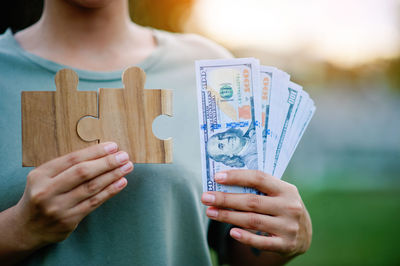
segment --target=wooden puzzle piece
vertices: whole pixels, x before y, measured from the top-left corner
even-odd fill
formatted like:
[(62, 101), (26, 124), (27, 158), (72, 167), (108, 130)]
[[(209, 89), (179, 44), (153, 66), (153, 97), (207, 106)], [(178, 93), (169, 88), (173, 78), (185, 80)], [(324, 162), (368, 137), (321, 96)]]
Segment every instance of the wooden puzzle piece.
[(144, 89), (145, 78), (145, 74), (143, 70), (137, 67), (131, 67), (124, 72), (122, 78), (125, 89), (107, 89), (101, 88), (99, 92), (99, 113), (98, 118), (92, 117), (84, 117), (78, 122), (77, 131), (79, 136), (83, 139), (87, 141), (99, 140), (100, 142), (109, 141), (115, 141), (119, 146), (121, 150), (127, 151), (130, 156), (131, 161), (135, 163), (172, 163), (172, 139), (160, 140), (154, 136), (152, 130), (152, 124), (154, 119), (161, 115), (165, 115), (172, 116), (172, 91), (168, 90), (154, 90)]
[(69, 69), (62, 69), (55, 75), (56, 91), (23, 91), (21, 95), (22, 121), (22, 148), (23, 154), (22, 162), (23, 166), (37, 166), (45, 162), (70, 152), (90, 146), (97, 142), (84, 142), (78, 135), (76, 129), (77, 122), (82, 116), (89, 115), (97, 116), (97, 91), (77, 91), (78, 77), (74, 71)]

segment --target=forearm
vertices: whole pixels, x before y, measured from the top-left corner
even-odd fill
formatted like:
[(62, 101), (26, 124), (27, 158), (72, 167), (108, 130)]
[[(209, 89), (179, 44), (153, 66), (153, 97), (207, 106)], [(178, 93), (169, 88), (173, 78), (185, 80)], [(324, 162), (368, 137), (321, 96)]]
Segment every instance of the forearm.
[(17, 213), (16, 206), (14, 206), (1, 212), (0, 213), (0, 261), (6, 265), (12, 265), (16, 263), (21, 261), (31, 254), (38, 248), (41, 246), (35, 245), (31, 242), (33, 241), (28, 241), (27, 237), (23, 231), (22, 226)]

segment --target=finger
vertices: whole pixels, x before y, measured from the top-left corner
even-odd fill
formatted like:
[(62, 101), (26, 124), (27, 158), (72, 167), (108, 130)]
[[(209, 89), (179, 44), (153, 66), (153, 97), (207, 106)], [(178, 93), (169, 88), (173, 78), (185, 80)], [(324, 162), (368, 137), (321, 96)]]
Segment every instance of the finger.
[(260, 191), (269, 195), (275, 195), (280, 193), (284, 189), (283, 187), (285, 183), (279, 179), (272, 176), (263, 172), (256, 170), (231, 170), (229, 171), (220, 172), (215, 174), (214, 179), (218, 183), (226, 185), (234, 185), (254, 188)]
[(62, 195), (60, 202), (64, 202), (66, 209), (71, 208), (75, 206), (80, 202), (84, 201), (84, 200), (89, 198), (98, 193), (114, 182), (120, 179), (133, 170), (133, 166), (132, 162), (128, 162), (120, 167), (113, 170), (97, 177), (93, 179), (82, 184), (71, 191)]
[(81, 202), (66, 213), (66, 217), (71, 217), (78, 216), (80, 221), (82, 219), (87, 215), (98, 207), (106, 201), (111, 198), (117, 194), (126, 187), (127, 183), (126, 178), (122, 177), (108, 186), (100, 192), (89, 198)]
[(53, 179), (56, 193), (61, 193), (69, 191), (78, 186), (104, 173), (114, 170), (114, 169), (123, 165), (128, 162), (129, 158), (128, 154), (122, 151), (117, 153), (113, 154), (93, 160), (80, 163), (73, 166), (60, 174)]
[(285, 252), (284, 244), (282, 238), (274, 236), (264, 236), (255, 234), (242, 229), (236, 228), (232, 228), (230, 232), (231, 237), (244, 244), (247, 245), (251, 246), (260, 250), (270, 251), (277, 252)]
[(214, 208), (216, 207), (209, 207), (206, 211), (207, 216), (212, 219), (225, 223), (236, 225), (244, 228), (254, 230), (280, 235), (281, 231), (280, 219), (272, 216), (249, 212), (241, 212), (229, 210)]
[(208, 192), (202, 194), (202, 201), (205, 205), (238, 210), (258, 213), (272, 215), (277, 215), (281, 212), (278, 198), (260, 195), (250, 194), (234, 193), (212, 192)]
[(87, 148), (76, 151), (57, 158), (43, 164), (36, 169), (40, 170), (44, 175), (53, 177), (71, 167), (82, 162), (99, 158), (107, 155), (108, 154), (112, 154), (118, 151), (118, 145), (113, 142), (106, 142), (100, 144), (94, 145)]

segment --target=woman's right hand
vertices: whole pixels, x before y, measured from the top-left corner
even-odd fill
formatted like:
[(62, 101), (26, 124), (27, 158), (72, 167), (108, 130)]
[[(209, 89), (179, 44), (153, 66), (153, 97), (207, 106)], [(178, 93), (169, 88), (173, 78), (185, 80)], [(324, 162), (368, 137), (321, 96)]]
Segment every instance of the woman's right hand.
[(36, 249), (51, 243), (62, 241), (72, 233), (83, 218), (110, 198), (118, 193), (126, 186), (127, 182), (124, 176), (133, 170), (133, 165), (126, 152), (118, 151), (118, 147), (115, 143), (109, 142), (92, 146), (63, 156), (50, 161), (36, 168), (29, 173), (24, 193), (21, 199), (14, 208), (15, 219), (17, 228), (19, 228), (27, 249)]

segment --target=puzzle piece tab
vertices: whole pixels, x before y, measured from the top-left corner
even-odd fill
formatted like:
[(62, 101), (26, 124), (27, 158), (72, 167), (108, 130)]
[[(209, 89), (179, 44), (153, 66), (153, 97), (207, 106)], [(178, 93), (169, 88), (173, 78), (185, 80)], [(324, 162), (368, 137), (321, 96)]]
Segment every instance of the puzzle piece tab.
[(55, 75), (56, 91), (23, 91), (21, 95), (22, 121), (22, 162), (23, 166), (37, 166), (45, 162), (70, 152), (90, 146), (98, 142), (84, 142), (78, 135), (76, 131), (76, 123), (82, 116), (89, 115), (97, 116), (97, 93), (94, 91), (77, 91), (78, 77), (74, 71), (69, 69), (62, 69)]
[(160, 140), (154, 136), (152, 130), (152, 124), (154, 119), (161, 115), (165, 115), (172, 116), (172, 91), (168, 90), (154, 90), (144, 89), (145, 78), (145, 74), (143, 70), (137, 67), (131, 67), (125, 71), (122, 78), (125, 89), (107, 89), (101, 88), (99, 91), (99, 117), (84, 117), (78, 122), (77, 129), (78, 134), (83, 140), (90, 141), (99, 140), (100, 142), (111, 141), (118, 143), (120, 149), (128, 152), (130, 156), (131, 161), (135, 163), (172, 163), (172, 139)]

